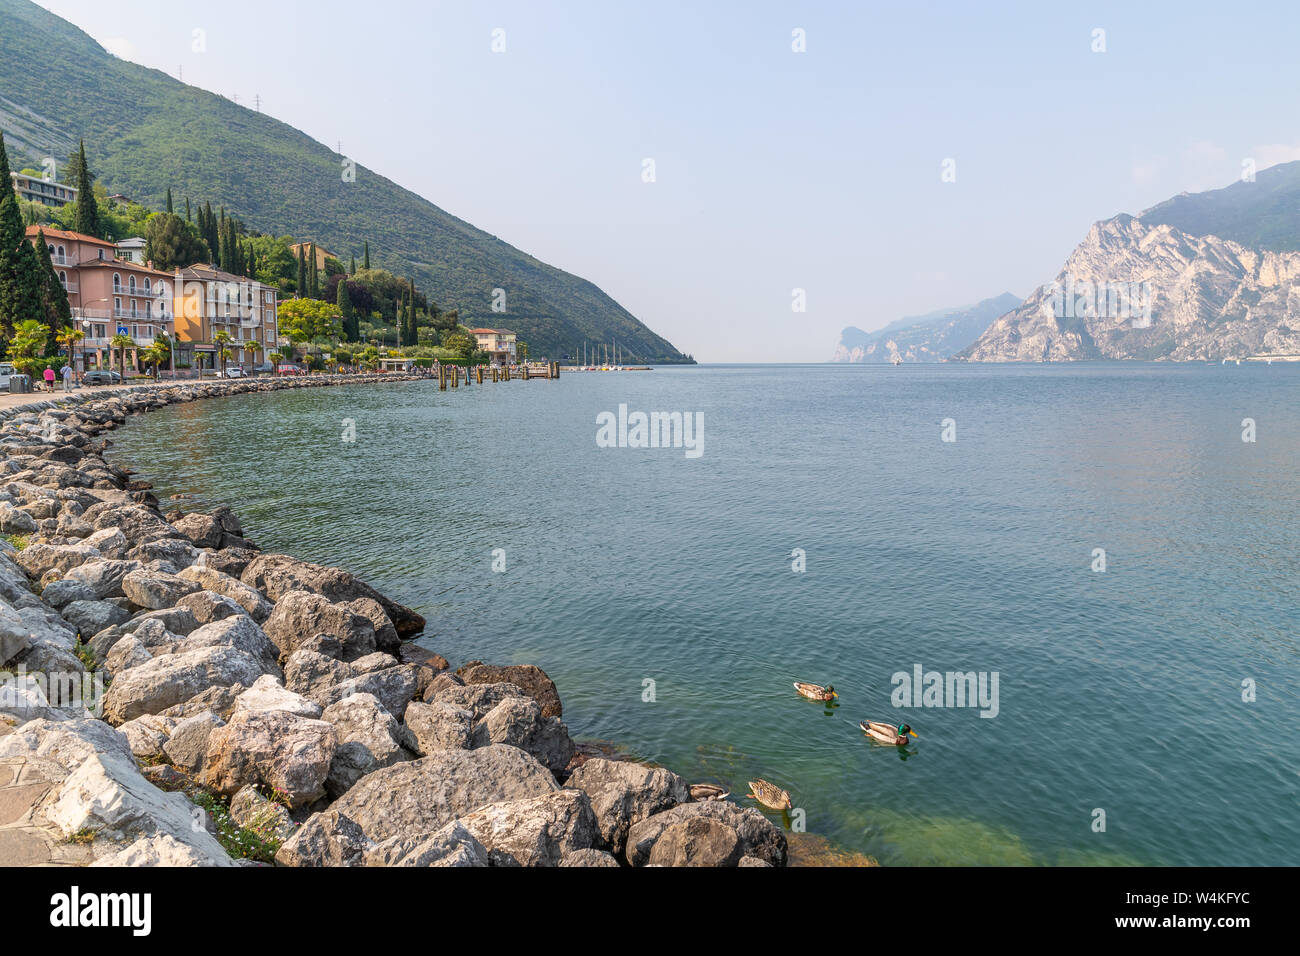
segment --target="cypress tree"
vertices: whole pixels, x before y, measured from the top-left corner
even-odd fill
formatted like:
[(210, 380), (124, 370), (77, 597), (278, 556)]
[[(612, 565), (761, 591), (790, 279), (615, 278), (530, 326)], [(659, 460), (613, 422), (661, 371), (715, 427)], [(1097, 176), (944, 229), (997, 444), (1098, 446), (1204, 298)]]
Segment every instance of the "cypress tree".
[(2, 131), (0, 134), (0, 332), (6, 339), (12, 337), (15, 323), (30, 319), (41, 314), (42, 296), (42, 274), (35, 249), (27, 239), (13, 184)]
[(355, 255), (352, 255), (351, 260), (351, 266), (348, 275), (355, 275), (356, 271), (356, 259)]
[(367, 240), (364, 245), (364, 251), (363, 268), (367, 270), (371, 268), (370, 256), (368, 242)]
[(320, 292), (316, 248), (313, 243), (310, 247), (310, 260), (309, 264), (310, 276), (310, 296), (316, 299), (320, 299)]
[(187, 195), (186, 200), (186, 222), (192, 222), (191, 205), (189, 197)]
[(80, 165), (77, 185), (78, 193), (74, 231), (102, 239), (98, 207), (93, 190), (93, 181), (86, 163), (84, 144), (84, 139), (80, 147)]
[(406, 343), (413, 346), (418, 344), (418, 339), (416, 322), (415, 301), (415, 290), (413, 280), (409, 280), (409, 298), (406, 325)]
[(405, 330), (407, 303), (405, 289), (398, 304), (395, 316), (396, 345), (400, 348), (403, 343)]
[(355, 341), (356, 334), (353, 328), (355, 320), (346, 278), (340, 277), (337, 291), (336, 304), (340, 313), (343, 335), (346, 341)]
[(173, 203), (173, 197), (171, 188), (168, 186), (166, 197), (166, 212), (170, 214), (174, 214)]
[(295, 289), (296, 294), (300, 297), (306, 297), (306, 263), (304, 251), (306, 246), (299, 244), (298, 253), (298, 260), (297, 279)]
[(63, 170), (61, 181), (65, 184), (75, 187), (79, 182), (84, 165), (84, 157), (80, 150), (73, 150)]
[(55, 269), (42, 231), (38, 231), (37, 241), (35, 246), (41, 277), (43, 316), (53, 333), (71, 324), (71, 313), (67, 293)]
[(203, 214), (204, 221), (200, 230), (209, 247), (210, 255), (209, 262), (215, 265), (218, 261), (220, 247), (216, 218), (209, 202), (206, 202)]

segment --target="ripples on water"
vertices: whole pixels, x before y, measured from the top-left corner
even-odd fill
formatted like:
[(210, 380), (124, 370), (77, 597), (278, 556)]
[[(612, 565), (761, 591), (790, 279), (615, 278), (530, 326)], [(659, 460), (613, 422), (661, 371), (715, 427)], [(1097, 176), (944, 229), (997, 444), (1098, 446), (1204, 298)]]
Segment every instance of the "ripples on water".
[[(723, 781), (739, 798), (757, 774), (789, 788), (811, 831), (888, 863), (1294, 863), (1300, 845), (1297, 594), (1300, 367), (1123, 366), (1059, 367), (713, 367), (583, 375), (440, 392), (431, 384), (305, 390), (194, 403), (153, 413), (116, 435), (115, 457), (156, 481), (159, 495), (199, 492), (185, 507), (230, 503), (262, 546), (349, 568), (430, 618), (428, 644), (450, 658), (539, 663), (558, 683), (573, 734), (614, 740), (693, 779)], [(633, 409), (703, 411), (706, 453), (694, 461), (673, 450), (597, 449), (595, 415), (623, 402)], [(927, 669), (1000, 672), (1000, 714), (993, 720), (962, 709), (894, 710), (889, 677), (918, 663)], [(910, 756), (867, 743), (855, 725), (866, 718), (909, 721), (920, 736)], [(831, 710), (793, 694), (792, 679), (834, 682), (842, 697)], [(1107, 573), (1089, 571), (1094, 547), (1107, 549)], [(957, 443), (940, 442), (941, 419), (956, 419)], [(792, 548), (807, 550), (807, 573), (791, 573)], [(1258, 442), (1240, 441), (1242, 418), (1256, 419)], [(1258, 702), (1241, 702), (1242, 679), (1257, 681)], [(1106, 809), (1107, 832), (1091, 832), (1093, 808)], [(494, 548), (506, 549), (507, 573), (491, 572)], [(357, 443), (340, 442), (346, 418), (356, 420)], [(642, 702), (643, 681), (655, 681), (656, 702)]]

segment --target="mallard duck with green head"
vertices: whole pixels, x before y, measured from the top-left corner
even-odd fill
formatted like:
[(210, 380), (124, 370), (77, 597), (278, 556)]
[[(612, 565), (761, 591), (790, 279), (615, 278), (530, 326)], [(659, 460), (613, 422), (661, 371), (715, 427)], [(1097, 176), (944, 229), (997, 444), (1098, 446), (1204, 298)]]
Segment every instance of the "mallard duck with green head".
[(819, 701), (829, 701), (839, 696), (831, 685), (824, 686), (809, 682), (795, 681), (793, 685), (799, 694), (809, 699)]
[(860, 727), (867, 736), (877, 742), (889, 745), (902, 746), (910, 742), (909, 737), (913, 738), (917, 737), (908, 724), (903, 723), (895, 725), (880, 722), (864, 721), (860, 723)]

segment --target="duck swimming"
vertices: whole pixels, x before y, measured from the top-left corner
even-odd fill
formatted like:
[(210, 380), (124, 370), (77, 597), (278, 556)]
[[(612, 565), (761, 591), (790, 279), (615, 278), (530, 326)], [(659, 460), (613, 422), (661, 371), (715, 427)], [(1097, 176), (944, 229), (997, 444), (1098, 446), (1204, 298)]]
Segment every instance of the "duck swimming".
[(908, 737), (916, 738), (917, 736), (907, 724), (890, 725), (882, 722), (862, 721), (859, 726), (872, 740), (884, 744), (902, 746), (909, 743)]
[(777, 810), (787, 810), (792, 809), (792, 802), (788, 792), (761, 778), (756, 780), (749, 782), (750, 792), (747, 796), (751, 797), (770, 809)]
[(838, 696), (831, 685), (822, 686), (814, 683), (795, 681), (793, 685), (799, 694), (809, 699), (820, 701), (829, 701)]

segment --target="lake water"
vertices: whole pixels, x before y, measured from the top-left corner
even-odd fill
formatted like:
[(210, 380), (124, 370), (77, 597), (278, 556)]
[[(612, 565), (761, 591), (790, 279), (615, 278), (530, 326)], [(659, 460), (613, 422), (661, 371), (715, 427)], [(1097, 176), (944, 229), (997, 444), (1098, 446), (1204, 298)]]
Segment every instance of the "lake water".
[[(724, 782), (744, 804), (745, 782), (758, 774), (787, 788), (807, 831), (890, 864), (1287, 864), (1300, 860), (1300, 478), (1300, 366), (1123, 366), (723, 366), (584, 374), (439, 392), (435, 383), (305, 390), (191, 403), (139, 418), (115, 436), (114, 458), (156, 481), (158, 495), (199, 492), (186, 508), (231, 504), (261, 546), (348, 568), (429, 618), (427, 645), (451, 659), (539, 664), (556, 680), (574, 736), (612, 740), (693, 780)], [(628, 410), (702, 412), (704, 451), (597, 447), (597, 415)], [(998, 673), (997, 716), (969, 707), (894, 707), (894, 676), (923, 671)], [(856, 726), (864, 718), (909, 723), (919, 736), (907, 750), (870, 744)], [(793, 679), (833, 683), (841, 696), (831, 709), (796, 696)], [(1256, 441), (1242, 442), (1245, 418), (1255, 421)], [(943, 442), (943, 420), (951, 418), (956, 441)]]

